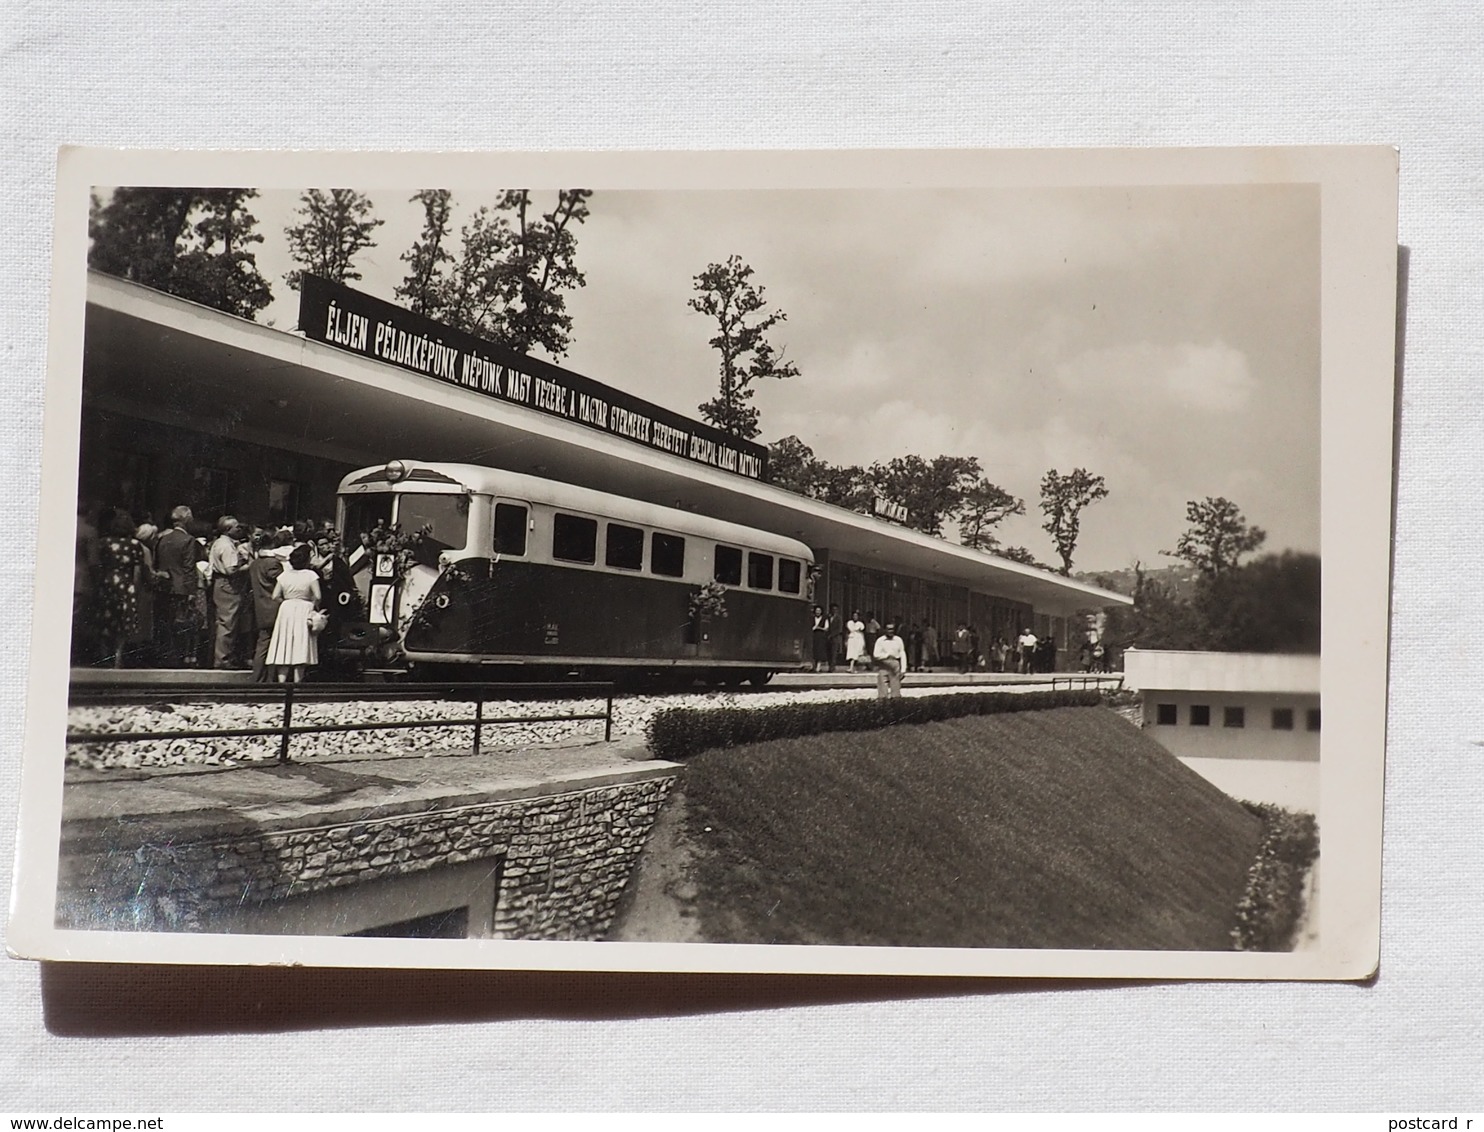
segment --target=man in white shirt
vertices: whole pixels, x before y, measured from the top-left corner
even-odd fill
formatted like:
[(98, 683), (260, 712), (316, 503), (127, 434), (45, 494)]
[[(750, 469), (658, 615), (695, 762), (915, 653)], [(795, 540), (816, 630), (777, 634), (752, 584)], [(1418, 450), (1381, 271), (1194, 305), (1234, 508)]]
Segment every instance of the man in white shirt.
[(242, 661), (242, 636), (245, 630), (250, 601), (248, 568), (252, 559), (245, 526), (230, 516), (223, 516), (218, 522), (219, 535), (211, 547), (208, 556), (213, 582), (213, 603), (215, 614), (215, 631), (213, 664), (216, 669), (247, 667)]
[(873, 659), (878, 670), (877, 689), (879, 698), (899, 698), (901, 694), (902, 674), (907, 662), (905, 643), (897, 634), (895, 624), (888, 621), (883, 632), (877, 637), (873, 650)]
[(1033, 671), (1037, 643), (1038, 639), (1030, 629), (1026, 628), (1022, 632), (1017, 642), (1019, 657), (1019, 672), (1024, 675)]

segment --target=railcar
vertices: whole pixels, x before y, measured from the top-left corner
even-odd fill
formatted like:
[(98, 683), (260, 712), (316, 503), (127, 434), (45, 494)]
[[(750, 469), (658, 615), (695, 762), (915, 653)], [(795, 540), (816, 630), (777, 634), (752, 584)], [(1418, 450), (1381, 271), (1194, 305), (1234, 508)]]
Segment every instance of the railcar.
[(715, 518), (520, 473), (472, 465), (395, 460), (348, 474), (339, 485), (337, 515), (365, 618), (342, 625), (339, 650), (430, 677), (476, 674), (485, 680), (574, 673), (599, 678), (763, 684), (777, 671), (803, 665), (809, 636), (814, 561), (803, 542)]

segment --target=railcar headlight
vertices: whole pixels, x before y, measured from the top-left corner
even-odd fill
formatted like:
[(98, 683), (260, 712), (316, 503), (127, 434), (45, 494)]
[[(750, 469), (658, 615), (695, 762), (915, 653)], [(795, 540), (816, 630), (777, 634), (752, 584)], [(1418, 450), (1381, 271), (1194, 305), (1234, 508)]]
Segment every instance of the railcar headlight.
[(392, 460), (385, 465), (384, 474), (389, 482), (395, 483), (407, 478), (409, 472), (404, 462), (397, 460)]

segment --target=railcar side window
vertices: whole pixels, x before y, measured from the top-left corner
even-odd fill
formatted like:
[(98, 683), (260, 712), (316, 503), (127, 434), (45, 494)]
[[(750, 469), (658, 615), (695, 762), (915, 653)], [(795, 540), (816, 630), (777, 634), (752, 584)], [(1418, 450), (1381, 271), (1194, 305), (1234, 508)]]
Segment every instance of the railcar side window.
[(802, 575), (801, 562), (789, 559), (779, 559), (778, 566), (778, 589), (782, 592), (796, 594), (800, 593), (802, 585), (801, 579)]
[(655, 532), (651, 539), (651, 549), (650, 570), (653, 574), (670, 577), (683, 577), (685, 570), (685, 541), (683, 537)]
[(552, 554), (554, 559), (585, 564), (596, 564), (597, 520), (558, 513), (554, 516)]
[(639, 529), (612, 523), (608, 523), (604, 564), (608, 566), (621, 569), (638, 570), (642, 568), (644, 540), (644, 532)]
[(524, 556), (526, 552), (526, 544), (528, 527), (528, 511), (526, 507), (504, 503), (497, 503), (495, 507), (494, 522), (494, 550), (497, 555), (508, 556)]
[(737, 586), (741, 586), (742, 562), (742, 550), (719, 545), (715, 547), (714, 566), (714, 580), (723, 584)]
[(773, 586), (774, 556), (753, 552), (748, 552), (748, 588), (770, 590)]

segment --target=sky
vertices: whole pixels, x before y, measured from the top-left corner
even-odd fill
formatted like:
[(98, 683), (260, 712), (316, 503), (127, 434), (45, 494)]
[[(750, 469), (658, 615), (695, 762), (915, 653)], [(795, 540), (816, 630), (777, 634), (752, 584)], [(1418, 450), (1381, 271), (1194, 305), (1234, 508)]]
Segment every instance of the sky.
[[(801, 375), (757, 388), (763, 443), (796, 434), (826, 461), (865, 464), (907, 454), (977, 456), (988, 479), (1026, 501), (1027, 514), (999, 526), (1002, 543), (1025, 546), (1044, 562), (1058, 561), (1037, 503), (1043, 473), (1082, 467), (1104, 477), (1110, 495), (1084, 511), (1074, 571), (1163, 566), (1184, 528), (1186, 502), (1225, 495), (1269, 535), (1264, 550), (1319, 551), (1319, 199), (1313, 185), (1220, 185), (1034, 189), (709, 191), (598, 191), (579, 234), (576, 261), (587, 285), (567, 296), (574, 344), (559, 364), (699, 420), (698, 405), (716, 395), (718, 356), (707, 344), (715, 324), (687, 307), (695, 274), (735, 253), (753, 267), (769, 305), (788, 315), (768, 336)], [(356, 288), (389, 300), (406, 271), (399, 258), (418, 236), (423, 210), (404, 192), (374, 192), (378, 246), (359, 257)], [(251, 206), (265, 239), (255, 250), (276, 297), (258, 319), (289, 330), (297, 323), (297, 297), (282, 280), (293, 265), (282, 233), (296, 208), (297, 192), (266, 189)], [(455, 193), (455, 227), (498, 194)]]

